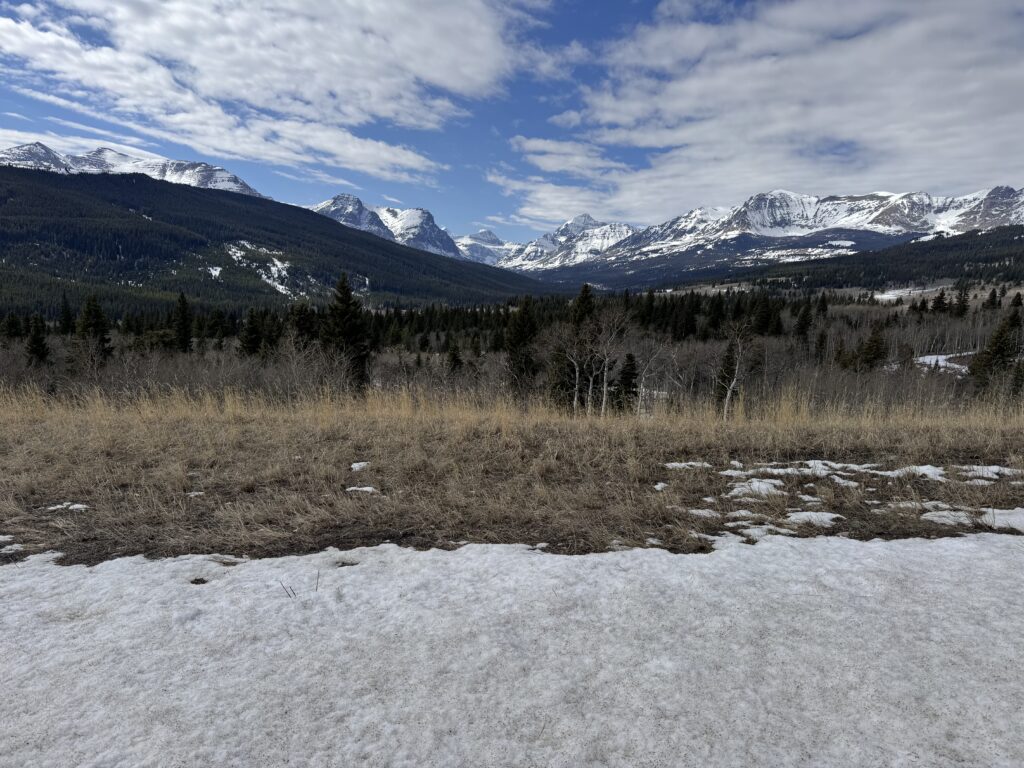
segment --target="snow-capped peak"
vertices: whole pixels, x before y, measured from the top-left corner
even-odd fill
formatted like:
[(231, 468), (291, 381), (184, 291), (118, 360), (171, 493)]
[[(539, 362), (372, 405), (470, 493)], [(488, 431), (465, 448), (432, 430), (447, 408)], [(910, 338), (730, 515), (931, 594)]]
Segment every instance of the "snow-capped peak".
[(117, 174), (138, 173), (160, 180), (202, 188), (220, 189), (259, 197), (256, 191), (238, 177), (220, 167), (201, 162), (176, 161), (157, 157), (136, 157), (107, 148), (101, 147), (79, 156), (60, 154), (40, 142), (17, 146), (0, 152), (0, 165), (63, 173)]
[(346, 226), (364, 231), (382, 238), (394, 241), (395, 237), (381, 219), (376, 212), (366, 207), (360, 199), (354, 195), (343, 193), (312, 207), (311, 210), (333, 219)]

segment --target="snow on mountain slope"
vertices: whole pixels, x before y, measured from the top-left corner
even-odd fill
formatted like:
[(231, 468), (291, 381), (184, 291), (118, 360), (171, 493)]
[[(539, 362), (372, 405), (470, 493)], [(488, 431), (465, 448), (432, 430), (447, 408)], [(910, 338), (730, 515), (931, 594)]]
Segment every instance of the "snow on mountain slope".
[(435, 223), (432, 213), (422, 208), (398, 209), (391, 207), (380, 207), (372, 209), (398, 242), (411, 247), (441, 255), (463, 259), (463, 255), (449, 234)]
[(502, 260), (509, 258), (516, 249), (521, 248), (521, 244), (503, 241), (491, 231), (485, 229), (473, 234), (465, 235), (455, 238), (455, 242), (464, 259), (497, 266)]
[(116, 174), (139, 173), (156, 179), (200, 188), (217, 189), (255, 196), (261, 195), (240, 178), (220, 167), (201, 162), (193, 162), (131, 156), (108, 148), (100, 148), (79, 156), (61, 154), (40, 143), (16, 146), (0, 152), (0, 165), (10, 166), (63, 173)]
[(313, 211), (329, 217), (346, 226), (364, 231), (387, 240), (395, 241), (393, 233), (387, 228), (379, 216), (372, 210), (366, 207), (359, 198), (349, 194), (340, 194), (330, 199), (312, 207)]
[(38, 142), (32, 144), (21, 145), (0, 151), (0, 165), (62, 173), (71, 173), (67, 157)]
[(524, 270), (548, 269), (572, 265), (598, 258), (613, 245), (634, 234), (638, 230), (630, 225), (621, 223), (605, 223), (596, 220), (588, 214), (580, 214), (565, 223), (553, 232), (546, 234), (535, 240), (511, 250), (508, 256), (498, 264), (503, 267)]
[(701, 252), (744, 237), (756, 238), (759, 257), (772, 258), (772, 240), (788, 241), (778, 257), (790, 259), (799, 254), (800, 246), (793, 239), (837, 231), (845, 235), (819, 244), (809, 256), (835, 255), (855, 251), (865, 245), (857, 239), (857, 232), (873, 235), (907, 236), (938, 232), (957, 234), (976, 229), (990, 229), (997, 226), (1024, 223), (1024, 191), (1004, 186), (959, 197), (937, 197), (924, 193), (900, 194), (877, 192), (865, 195), (816, 197), (779, 190), (755, 195), (732, 209), (697, 209), (666, 223), (650, 227), (620, 241), (601, 255), (606, 260), (640, 260), (690, 251)]

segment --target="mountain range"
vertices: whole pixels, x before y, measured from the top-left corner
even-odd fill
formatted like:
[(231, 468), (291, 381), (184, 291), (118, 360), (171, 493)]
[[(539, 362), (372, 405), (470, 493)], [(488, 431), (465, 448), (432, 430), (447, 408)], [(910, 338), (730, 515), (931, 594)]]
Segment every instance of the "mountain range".
[(343, 224), (434, 253), (533, 274), (537, 278), (566, 283), (586, 279), (609, 285), (643, 285), (672, 280), (673, 275), (725, 265), (742, 266), (822, 258), (878, 249), (936, 234), (954, 234), (1024, 223), (1024, 190), (997, 187), (961, 197), (940, 197), (922, 193), (897, 194), (880, 191), (866, 195), (817, 197), (779, 190), (758, 194), (732, 208), (698, 208), (667, 222), (642, 229), (624, 222), (602, 222), (584, 213), (527, 243), (504, 241), (488, 229), (452, 238), (425, 209), (369, 208), (353, 195), (340, 195), (312, 208)]
[(133, 156), (107, 148), (101, 147), (82, 155), (68, 155), (60, 153), (41, 143), (37, 142), (13, 147), (0, 152), (0, 165), (54, 172), (64, 174), (124, 174), (139, 173), (159, 180), (201, 188), (216, 189), (254, 196), (262, 196), (240, 178), (221, 167), (205, 163)]
[[(664, 223), (641, 228), (628, 223), (600, 221), (585, 213), (526, 243), (504, 241), (489, 230), (453, 237), (426, 208), (367, 207), (357, 196), (343, 193), (310, 208), (345, 226), (422, 251), (529, 274), (549, 282), (579, 283), (585, 280), (612, 287), (646, 286), (669, 283), (695, 271), (822, 258), (884, 248), (924, 237), (1024, 224), (1024, 191), (1002, 186), (959, 197), (942, 197), (919, 192), (816, 197), (783, 190), (757, 193), (735, 207), (699, 207)], [(66, 173), (138, 173), (177, 183), (258, 195), (248, 184), (222, 168), (203, 163), (139, 158), (102, 148), (80, 156), (62, 155), (37, 142), (0, 152), (0, 164)]]

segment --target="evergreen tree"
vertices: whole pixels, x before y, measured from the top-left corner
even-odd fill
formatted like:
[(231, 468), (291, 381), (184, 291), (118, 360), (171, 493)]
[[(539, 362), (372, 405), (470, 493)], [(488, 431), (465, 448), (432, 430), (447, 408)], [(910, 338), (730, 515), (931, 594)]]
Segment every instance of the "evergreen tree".
[(449, 345), (447, 356), (447, 366), (450, 373), (457, 373), (463, 366), (463, 361), (458, 343), (453, 339)]
[(754, 303), (753, 310), (753, 332), (758, 335), (768, 335), (773, 329), (773, 310), (772, 303), (767, 294), (761, 294)]
[(98, 362), (102, 362), (111, 356), (112, 350), (109, 333), (110, 329), (110, 324), (99, 303), (98, 299), (94, 294), (86, 299), (76, 323), (76, 335), (78, 339), (88, 345), (90, 354)]
[(958, 290), (956, 299), (953, 305), (952, 314), (956, 317), (965, 317), (969, 309), (969, 292), (967, 286), (961, 286)]
[(985, 386), (992, 375), (1008, 370), (1016, 361), (1021, 349), (1021, 316), (1019, 310), (1014, 309), (1000, 324), (990, 338), (985, 348), (971, 359), (969, 366), (969, 372), (980, 386)]
[(1019, 399), (1024, 393), (1024, 361), (1020, 361), (1015, 364), (1010, 380), (1009, 393), (1012, 399)]
[(794, 328), (795, 335), (806, 342), (808, 334), (813, 322), (812, 311), (810, 301), (802, 302), (796, 321)]
[(11, 311), (0, 324), (0, 334), (7, 340), (14, 340), (22, 338), (24, 334), (23, 326), (20, 318)]
[(58, 327), (60, 334), (64, 336), (69, 336), (75, 331), (75, 318), (67, 298), (66, 292), (62, 292), (62, 296)]
[(35, 314), (29, 324), (29, 332), (26, 347), (29, 366), (42, 365), (47, 361), (50, 352), (46, 337), (46, 325), (41, 315)]
[(262, 345), (262, 335), (259, 317), (255, 309), (250, 308), (238, 336), (239, 346), (239, 352), (246, 356), (254, 356), (260, 353)]
[(596, 304), (589, 284), (584, 283), (576, 299), (572, 303), (571, 320), (574, 326), (578, 328), (593, 317), (596, 311)]
[(816, 311), (819, 316), (826, 316), (829, 308), (829, 303), (826, 295), (824, 292), (820, 294), (817, 304)]
[(856, 354), (856, 367), (860, 370), (873, 370), (886, 361), (889, 351), (889, 347), (883, 332), (883, 327), (879, 324), (874, 327), (870, 335), (858, 348)]
[(828, 337), (828, 332), (824, 329), (819, 331), (816, 339), (815, 348), (815, 359), (819, 364), (824, 361), (827, 349)]
[(172, 317), (172, 327), (174, 331), (174, 344), (177, 351), (188, 354), (192, 349), (192, 338), (193, 322), (191, 310), (184, 293), (180, 292)]
[(504, 341), (508, 356), (507, 362), (509, 373), (515, 385), (522, 390), (528, 388), (537, 374), (537, 365), (532, 346), (539, 330), (535, 316), (533, 298), (527, 297), (516, 312), (512, 314)]
[(296, 344), (303, 349), (316, 340), (318, 333), (318, 316), (307, 300), (303, 300), (294, 304), (289, 308), (288, 319), (288, 324), (293, 331)]
[(361, 304), (354, 295), (350, 287), (347, 274), (343, 273), (335, 288), (332, 302), (328, 308), (320, 330), (320, 339), (324, 347), (341, 355), (346, 363), (350, 380), (354, 388), (358, 391), (364, 390), (368, 383), (369, 345), (369, 335)]
[(1016, 292), (1013, 298), (1010, 303), (1010, 308), (1019, 308), (1024, 306), (1024, 299), (1021, 292)]
[(947, 312), (949, 308), (948, 302), (946, 296), (945, 290), (942, 288), (932, 301), (931, 306), (931, 311), (934, 313), (940, 313)]
[(632, 353), (627, 353), (617, 378), (615, 396), (618, 407), (624, 410), (632, 409), (636, 403), (638, 379), (639, 377), (636, 359)]

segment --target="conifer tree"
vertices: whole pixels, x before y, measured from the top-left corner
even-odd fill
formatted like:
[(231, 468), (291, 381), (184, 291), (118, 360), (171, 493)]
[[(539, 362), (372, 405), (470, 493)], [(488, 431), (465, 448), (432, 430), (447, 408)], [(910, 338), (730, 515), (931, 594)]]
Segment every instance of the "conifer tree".
[(824, 316), (828, 314), (829, 304), (826, 294), (822, 291), (817, 302), (816, 311), (819, 316)]
[(879, 324), (874, 327), (871, 333), (856, 351), (856, 367), (860, 370), (873, 370), (888, 359), (889, 347), (883, 332), (883, 327)]
[(180, 292), (172, 317), (172, 325), (174, 332), (175, 350), (186, 354), (192, 350), (192, 327), (193, 323), (191, 310), (184, 293)]
[(534, 312), (534, 301), (528, 296), (510, 319), (507, 334), (504, 339), (504, 345), (508, 354), (508, 370), (514, 384), (521, 389), (527, 388), (532, 382), (537, 373), (537, 366), (532, 346), (538, 332), (538, 327)]
[(352, 292), (347, 275), (343, 273), (335, 288), (332, 302), (328, 308), (320, 330), (321, 343), (328, 349), (340, 354), (346, 363), (351, 384), (358, 391), (364, 390), (368, 383), (369, 343), (369, 335), (361, 304)]
[(26, 346), (26, 354), (30, 366), (41, 366), (47, 361), (50, 352), (46, 337), (46, 325), (41, 315), (35, 314), (29, 324), (29, 331)]
[(986, 386), (992, 375), (1008, 370), (1016, 361), (1021, 349), (1021, 313), (1015, 308), (1000, 324), (990, 338), (986, 347), (972, 358), (969, 364), (969, 372), (980, 386)]
[(69, 336), (75, 331), (75, 318), (67, 298), (66, 292), (62, 292), (62, 296), (60, 313), (58, 327), (60, 334), (64, 336)]
[(573, 302), (571, 314), (571, 320), (574, 326), (578, 328), (593, 317), (596, 311), (596, 306), (590, 285), (584, 283), (577, 297)]
[(242, 355), (249, 356), (254, 356), (259, 353), (262, 345), (262, 335), (260, 327), (259, 317), (255, 309), (250, 308), (238, 336), (239, 346), (239, 351)]
[(289, 308), (288, 323), (294, 334), (295, 342), (299, 347), (304, 349), (318, 337), (318, 318), (316, 313), (307, 301), (303, 300), (296, 303)]
[(810, 299), (802, 304), (795, 323), (794, 330), (796, 336), (805, 341), (812, 325), (813, 321)]
[(967, 286), (961, 286), (957, 293), (956, 299), (952, 308), (952, 314), (956, 317), (965, 317), (969, 309), (969, 292)]
[(76, 323), (76, 335), (79, 340), (87, 344), (90, 354), (96, 362), (103, 362), (113, 354), (109, 336), (110, 324), (99, 303), (98, 299), (94, 294), (87, 298)]
[(457, 373), (463, 366), (463, 361), (457, 340), (452, 339), (448, 347), (447, 360), (447, 366), (450, 373)]
[(942, 288), (932, 301), (931, 306), (931, 312), (936, 313), (942, 313), (948, 311), (949, 308), (945, 290)]
[(1015, 364), (1010, 380), (1009, 393), (1012, 399), (1019, 399), (1024, 393), (1024, 361), (1020, 361)]
[(20, 318), (11, 311), (0, 324), (0, 334), (7, 340), (14, 340), (22, 338), (24, 334), (23, 326)]
[(622, 411), (632, 409), (637, 397), (638, 369), (635, 355), (627, 352), (617, 378), (616, 389), (616, 403)]

